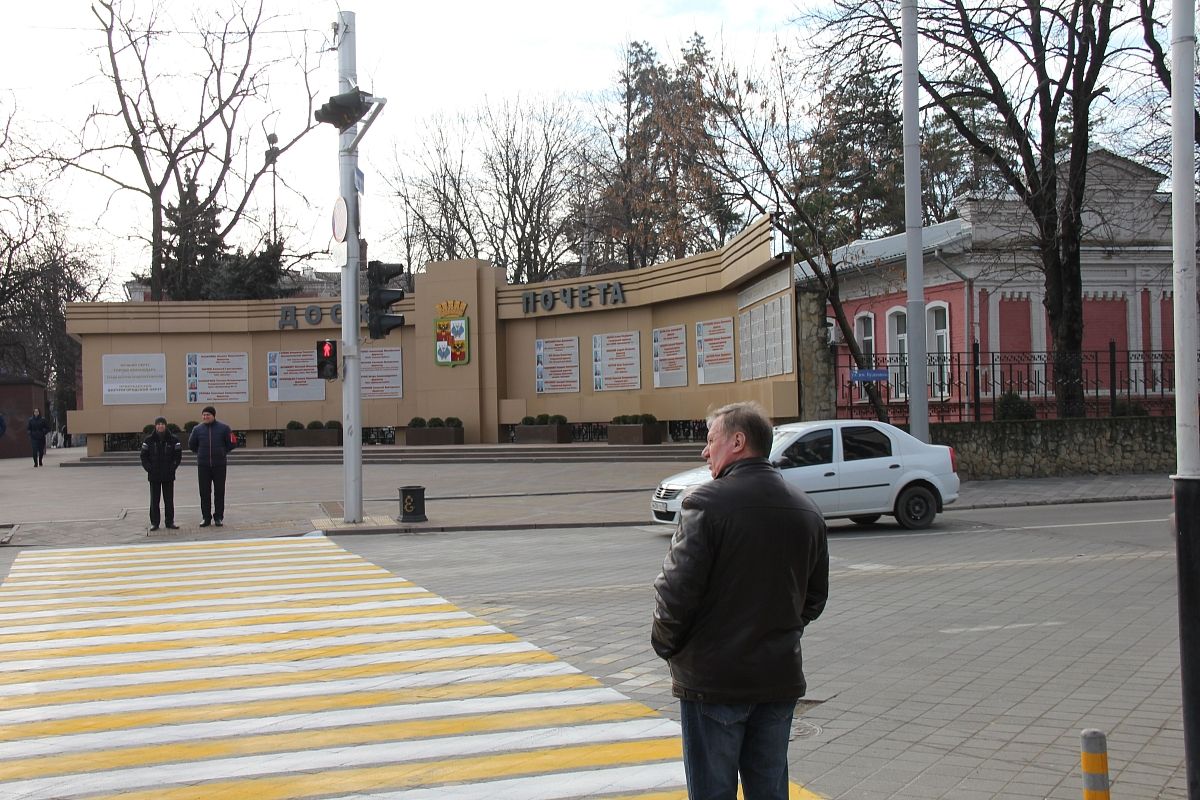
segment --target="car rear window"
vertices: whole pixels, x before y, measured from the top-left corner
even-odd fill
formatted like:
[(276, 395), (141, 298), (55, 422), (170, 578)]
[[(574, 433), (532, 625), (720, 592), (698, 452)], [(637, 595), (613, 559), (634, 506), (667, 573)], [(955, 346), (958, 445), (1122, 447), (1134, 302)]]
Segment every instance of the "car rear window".
[(890, 438), (883, 432), (873, 427), (865, 426), (849, 426), (842, 429), (843, 461), (850, 461), (889, 457), (892, 453), (892, 444)]

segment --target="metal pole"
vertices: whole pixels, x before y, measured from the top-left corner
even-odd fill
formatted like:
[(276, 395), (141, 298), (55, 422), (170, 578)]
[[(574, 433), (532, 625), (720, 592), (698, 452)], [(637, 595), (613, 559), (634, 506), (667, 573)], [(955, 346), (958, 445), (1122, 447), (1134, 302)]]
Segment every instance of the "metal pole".
[(1192, 0), (1173, 0), (1171, 34), (1172, 63), (1172, 148), (1174, 336), (1176, 367), (1176, 416), (1177, 474), (1173, 475), (1177, 556), (1184, 744), (1188, 799), (1200, 800), (1200, 421), (1198, 415), (1197, 351), (1200, 347), (1197, 335), (1197, 303), (1194, 156), (1195, 11)]
[[(339, 140), (339, 173), (340, 193), (345, 202), (347, 211), (346, 242), (346, 263), (343, 268), (341, 282), (342, 350), (343, 354), (342, 385), (344, 495), (343, 520), (349, 524), (363, 521), (362, 493), (361, 396), (359, 350), (359, 298), (358, 282), (360, 266), (359, 210), (355, 176), (357, 168), (357, 151), (354, 145), (358, 125), (352, 125), (341, 133)], [(338, 31), (339, 93), (345, 93), (357, 88), (355, 34), (355, 13), (341, 10), (338, 15)]]
[(925, 314), (922, 229), (921, 164), (919, 141), (918, 100), (917, 0), (902, 0), (903, 119), (903, 159), (905, 194), (906, 261), (907, 275), (907, 314), (909, 433), (923, 442), (929, 442), (927, 379), (927, 352)]

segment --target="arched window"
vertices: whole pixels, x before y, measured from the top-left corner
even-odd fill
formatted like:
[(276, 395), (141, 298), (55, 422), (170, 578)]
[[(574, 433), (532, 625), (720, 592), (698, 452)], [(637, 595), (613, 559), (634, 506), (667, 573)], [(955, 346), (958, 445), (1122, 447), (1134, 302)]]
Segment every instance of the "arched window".
[(870, 313), (863, 313), (855, 317), (855, 329), (856, 339), (863, 354), (872, 364), (875, 353), (874, 315)]
[(926, 333), (928, 362), (930, 366), (927, 379), (930, 397), (944, 399), (950, 395), (950, 363), (949, 308), (945, 302), (937, 301), (926, 305)]
[(888, 311), (887, 318), (889, 392), (891, 399), (903, 399), (907, 397), (907, 365), (908, 351), (907, 318), (904, 309), (896, 308)]

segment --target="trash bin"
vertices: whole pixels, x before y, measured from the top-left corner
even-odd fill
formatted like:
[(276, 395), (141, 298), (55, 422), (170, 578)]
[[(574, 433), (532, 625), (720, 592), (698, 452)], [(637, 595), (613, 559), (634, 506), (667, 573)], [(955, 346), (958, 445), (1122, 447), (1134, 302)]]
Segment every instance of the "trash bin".
[(428, 521), (425, 511), (425, 486), (405, 486), (399, 488), (401, 514), (399, 522), (421, 522)]

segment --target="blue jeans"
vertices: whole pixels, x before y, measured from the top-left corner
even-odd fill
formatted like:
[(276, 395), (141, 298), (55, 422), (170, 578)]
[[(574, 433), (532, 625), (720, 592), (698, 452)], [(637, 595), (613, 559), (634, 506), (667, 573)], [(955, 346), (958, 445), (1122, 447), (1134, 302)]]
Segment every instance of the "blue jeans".
[(736, 797), (739, 772), (745, 800), (788, 800), (788, 772), (787, 755), (790, 732), (796, 701), (749, 704), (717, 704), (681, 699), (683, 757), (690, 800), (732, 800)]

